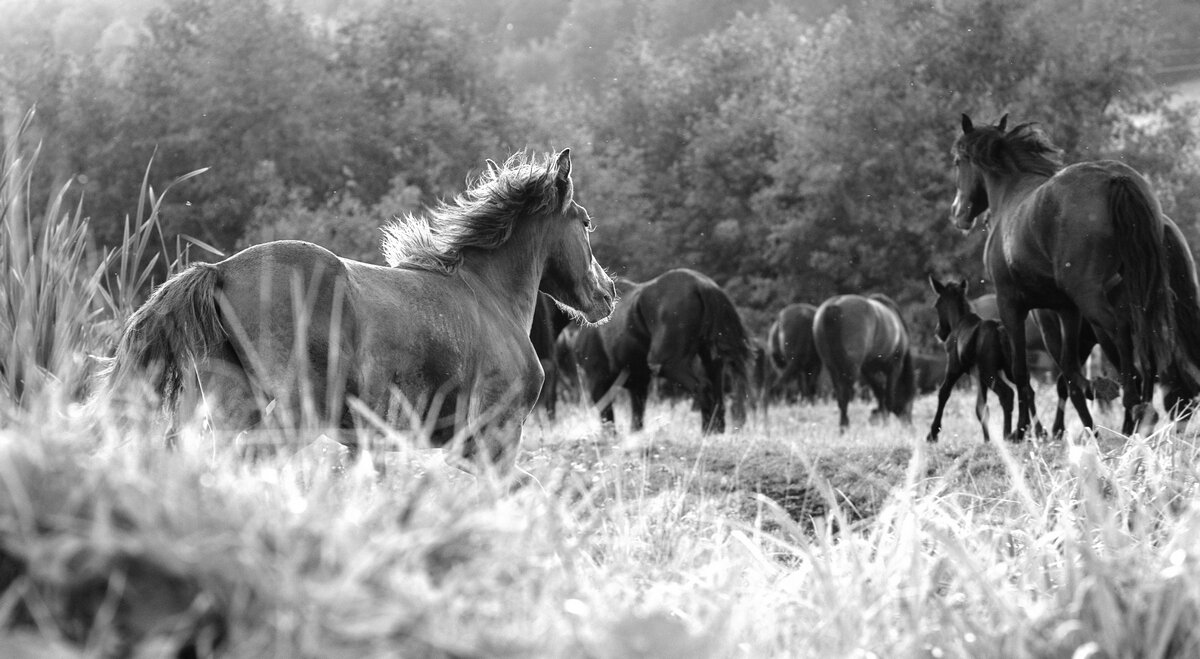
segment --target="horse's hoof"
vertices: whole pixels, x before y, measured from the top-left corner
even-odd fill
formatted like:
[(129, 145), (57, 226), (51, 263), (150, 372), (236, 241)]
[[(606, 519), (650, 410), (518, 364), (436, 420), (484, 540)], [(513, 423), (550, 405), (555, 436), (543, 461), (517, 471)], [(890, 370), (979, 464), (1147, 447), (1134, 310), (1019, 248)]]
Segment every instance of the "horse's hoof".
[(929, 433), (926, 438), (926, 443), (938, 443), (938, 436), (933, 433)]

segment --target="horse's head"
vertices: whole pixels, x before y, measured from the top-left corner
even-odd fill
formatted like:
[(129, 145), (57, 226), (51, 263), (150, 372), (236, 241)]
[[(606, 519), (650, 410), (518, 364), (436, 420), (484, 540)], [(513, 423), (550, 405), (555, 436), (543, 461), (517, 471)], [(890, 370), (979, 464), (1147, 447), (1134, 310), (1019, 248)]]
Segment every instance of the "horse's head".
[(996, 127), (976, 128), (968, 115), (962, 114), (962, 134), (958, 137), (952, 150), (954, 161), (956, 185), (956, 194), (951, 207), (951, 219), (955, 226), (964, 231), (971, 229), (976, 218), (988, 209), (988, 198), (982, 170), (974, 160), (970, 158), (967, 143), (975, 138), (977, 133), (985, 130), (1003, 133), (1006, 129), (1007, 115), (1003, 116)]
[(932, 288), (938, 296), (934, 306), (938, 316), (936, 335), (939, 341), (945, 342), (949, 337), (955, 326), (970, 308), (967, 296), (968, 283), (964, 280), (958, 283), (952, 282), (941, 282), (930, 273), (929, 281)]
[(553, 210), (547, 224), (547, 243), (548, 257), (540, 286), (541, 290), (562, 305), (577, 312), (590, 324), (605, 320), (613, 311), (616, 298), (614, 282), (594, 258), (590, 243), (590, 233), (595, 229), (588, 212), (573, 199), (573, 186), (570, 176), (571, 165), (569, 149), (565, 149), (556, 157), (556, 162), (547, 169), (547, 176), (552, 177), (558, 193), (559, 207)]

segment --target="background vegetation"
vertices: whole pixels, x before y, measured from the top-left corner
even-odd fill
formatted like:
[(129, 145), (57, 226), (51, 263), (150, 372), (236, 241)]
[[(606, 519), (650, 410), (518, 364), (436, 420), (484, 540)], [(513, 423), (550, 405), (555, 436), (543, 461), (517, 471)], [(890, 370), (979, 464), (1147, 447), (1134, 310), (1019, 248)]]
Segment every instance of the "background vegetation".
[(185, 183), (161, 214), (168, 245), (180, 233), (226, 252), (275, 236), (310, 239), (351, 257), (378, 261), (376, 228), (387, 219), (461, 190), (464, 175), (517, 149), (575, 148), (583, 199), (601, 223), (595, 245), (602, 262), (621, 275), (644, 280), (673, 265), (704, 270), (730, 291), (755, 329), (791, 300), (818, 301), (839, 292), (877, 290), (892, 294), (915, 316), (928, 305), (923, 273), (930, 269), (979, 277), (980, 232), (964, 238), (944, 221), (950, 193), (947, 152), (963, 110), (988, 121), (1008, 111), (1016, 121), (1040, 121), (1072, 160), (1113, 156), (1127, 160), (1154, 178), (1167, 209), (1196, 239), (1200, 205), (1196, 112), (1167, 104), (1153, 76), (1167, 58), (1176, 66), (1200, 23), (1200, 6), (1184, 0), (1139, 3), (1093, 0), (1065, 3), (1047, 0), (877, 3), (836, 0), (572, 0), (343, 0), (166, 0), (9, 2), (0, 50), (0, 85), (7, 137), (28, 107), (36, 102), (39, 116), (27, 140), (43, 144), (34, 199), (46, 199), (70, 180), (69, 203), (83, 195), (97, 246), (118, 241), (148, 160), (154, 155), (153, 186), (204, 166), (209, 172)]

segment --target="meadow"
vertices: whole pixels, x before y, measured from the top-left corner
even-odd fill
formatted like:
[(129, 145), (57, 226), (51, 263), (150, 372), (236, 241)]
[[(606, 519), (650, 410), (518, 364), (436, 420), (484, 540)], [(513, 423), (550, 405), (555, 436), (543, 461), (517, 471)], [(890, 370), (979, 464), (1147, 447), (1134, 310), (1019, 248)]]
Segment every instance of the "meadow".
[[(1075, 421), (1063, 442), (982, 443), (969, 391), (950, 400), (940, 444), (923, 442), (936, 400), (918, 398), (912, 423), (867, 424), (868, 404), (855, 402), (850, 431), (838, 433), (834, 404), (778, 406), (732, 433), (704, 436), (688, 404), (653, 403), (643, 432), (630, 434), (623, 406), (615, 430), (602, 428), (593, 409), (568, 402), (553, 423), (536, 413), (526, 422), (519, 479), (468, 474), (446, 466), (437, 451), (415, 447), (381, 456), (388, 469), (381, 475), (367, 459), (349, 464), (338, 446), (318, 438), (290, 437), (291, 449), (252, 462), (197, 422), (186, 427), (179, 450), (167, 451), (151, 409), (87, 404), (93, 374), (150, 273), (143, 257), (160, 249), (156, 217), (164, 194), (145, 187), (123, 244), (102, 254), (90, 248), (83, 211), (53, 204), (43, 217), (32, 217), (13, 200), (29, 174), (18, 159), (0, 186), (0, 340), (0, 657), (132, 656), (139, 657), (1185, 657), (1200, 654), (1200, 510), (1196, 509), (1198, 434), (1166, 427), (1146, 438), (1084, 433)], [(1051, 386), (1041, 386), (1042, 422), (1053, 403)]]
[[(592, 409), (570, 403), (554, 423), (536, 415), (527, 421), (523, 485), (459, 472), (430, 450), (389, 454), (383, 477), (367, 461), (345, 465), (335, 444), (318, 441), (301, 450), (250, 463), (194, 426), (180, 451), (166, 452), (151, 431), (88, 416), (79, 406), (50, 404), (0, 432), (0, 533), (1, 611), (6, 622), (0, 653), (6, 656), (855, 657), (1141, 657), (1196, 656), (1197, 569), (1196, 434), (1164, 431), (1148, 437), (1086, 436), (1076, 426), (1064, 443), (982, 444), (967, 391), (951, 400), (943, 442), (927, 447), (922, 438), (936, 400), (919, 398), (912, 426), (893, 420), (837, 433), (833, 404), (779, 407), (735, 433), (701, 437), (697, 415), (685, 404), (652, 404), (643, 433), (603, 430)], [(853, 418), (866, 419), (866, 403), (855, 404)]]

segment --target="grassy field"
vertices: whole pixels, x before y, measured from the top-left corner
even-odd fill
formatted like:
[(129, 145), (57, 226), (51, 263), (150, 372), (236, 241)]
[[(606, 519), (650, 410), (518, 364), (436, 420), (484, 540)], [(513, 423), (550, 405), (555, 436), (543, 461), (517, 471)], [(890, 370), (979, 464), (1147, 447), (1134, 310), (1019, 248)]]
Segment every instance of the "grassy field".
[[(593, 410), (568, 404), (557, 421), (528, 420), (519, 480), (470, 475), (446, 466), (438, 452), (410, 450), (384, 455), (384, 476), (366, 460), (347, 465), (340, 448), (325, 440), (295, 436), (292, 450), (251, 462), (196, 424), (186, 429), (179, 451), (166, 451), (152, 416), (83, 405), (99, 356), (107, 354), (149, 271), (140, 266), (156, 241), (158, 197), (147, 188), (124, 245), (102, 255), (89, 248), (82, 210), (53, 206), (44, 217), (28, 217), (12, 193), (28, 186), (28, 163), (15, 159), (0, 186), (0, 657), (690, 657), (1190, 657), (1200, 655), (1200, 552), (1196, 432), (1164, 430), (1144, 439), (1070, 429), (1067, 442), (983, 445), (967, 391), (951, 401), (940, 445), (923, 442), (935, 400), (919, 399), (912, 424), (865, 424), (869, 408), (856, 402), (850, 432), (839, 434), (833, 404), (780, 407), (733, 433), (702, 437), (697, 414), (686, 405), (653, 404), (640, 434), (602, 429)], [(1049, 387), (1042, 388), (1040, 406), (1050, 410)]]
[[(698, 416), (685, 405), (653, 405), (643, 433), (604, 432), (591, 409), (569, 405), (556, 423), (531, 418), (521, 465), (530, 474), (521, 487), (449, 469), (431, 451), (387, 455), (388, 473), (379, 477), (367, 464), (342, 466), (337, 448), (318, 442), (294, 453), (249, 464), (195, 428), (180, 452), (166, 453), (154, 437), (62, 404), (10, 422), (0, 435), (0, 539), (1, 611), (7, 623), (0, 650), (2, 656), (191, 655), (245, 656), (624, 657), (844, 657), (1196, 656), (1199, 583), (1194, 433), (1124, 440), (1112, 434), (1048, 444), (981, 444), (968, 391), (951, 402), (943, 443), (926, 447), (923, 437), (935, 400), (919, 399), (913, 424), (859, 425), (840, 435), (833, 404), (781, 407), (737, 433), (701, 437)], [(865, 420), (868, 408), (858, 403), (851, 416)]]

